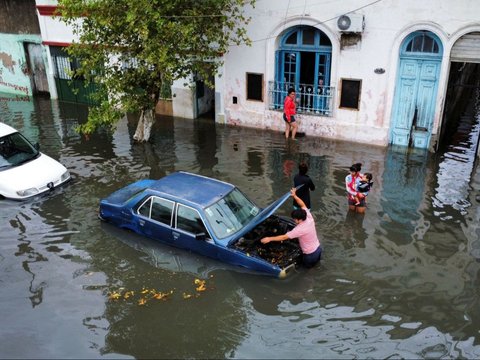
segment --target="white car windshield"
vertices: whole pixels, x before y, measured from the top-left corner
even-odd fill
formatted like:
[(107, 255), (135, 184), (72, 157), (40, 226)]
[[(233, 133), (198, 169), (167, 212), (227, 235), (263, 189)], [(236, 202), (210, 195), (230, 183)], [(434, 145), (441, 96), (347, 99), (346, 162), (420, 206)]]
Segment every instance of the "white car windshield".
[(0, 138), (0, 171), (3, 170), (20, 165), (26, 162), (34, 159), (39, 156), (39, 151), (25, 138), (21, 134), (17, 132), (8, 135)]
[(217, 238), (221, 239), (231, 235), (237, 232), (245, 226), (258, 214), (260, 209), (254, 204), (238, 189), (235, 189), (210, 207), (206, 208), (205, 212), (207, 219), (211, 226)]

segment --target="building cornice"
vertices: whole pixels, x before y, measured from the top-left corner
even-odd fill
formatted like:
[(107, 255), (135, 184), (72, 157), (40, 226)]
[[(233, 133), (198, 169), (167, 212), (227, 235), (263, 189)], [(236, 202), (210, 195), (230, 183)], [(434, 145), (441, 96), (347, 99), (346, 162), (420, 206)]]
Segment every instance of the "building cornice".
[(68, 42), (64, 42), (48, 41), (44, 41), (43, 40), (42, 45), (51, 46), (63, 47), (67, 47), (71, 45), (72, 44)]
[(55, 13), (57, 9), (57, 6), (55, 5), (37, 5), (36, 7), (40, 15), (45, 16), (53, 16)]

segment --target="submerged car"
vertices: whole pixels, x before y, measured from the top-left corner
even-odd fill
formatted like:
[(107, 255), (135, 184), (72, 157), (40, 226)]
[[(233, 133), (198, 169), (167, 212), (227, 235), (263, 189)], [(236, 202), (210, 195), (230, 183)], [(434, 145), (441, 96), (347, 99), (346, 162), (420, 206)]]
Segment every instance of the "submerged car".
[(286, 233), (296, 225), (292, 220), (273, 214), (290, 196), (290, 191), (268, 207), (261, 209), (250, 200), (234, 185), (218, 180), (185, 172), (175, 172), (159, 180), (140, 180), (116, 191), (100, 202), (99, 213), (100, 219), (170, 245), (186, 249), (235, 265), (241, 266), (254, 271), (282, 278), (286, 277), (301, 261), (302, 253), (297, 240), (261, 244), (260, 238)]
[(50, 157), (42, 153), (38, 149), (38, 145), (33, 145), (21, 134), (13, 128), (3, 123), (0, 123), (0, 198), (4, 198), (20, 200), (50, 191), (70, 180), (70, 174), (64, 166)]

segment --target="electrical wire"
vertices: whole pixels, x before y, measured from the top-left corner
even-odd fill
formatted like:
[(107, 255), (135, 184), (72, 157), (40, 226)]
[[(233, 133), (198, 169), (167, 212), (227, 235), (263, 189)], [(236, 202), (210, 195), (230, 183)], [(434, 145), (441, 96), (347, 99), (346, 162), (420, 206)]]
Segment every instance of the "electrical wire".
[[(320, 21), (310, 26), (316, 26), (338, 18), (343, 15), (352, 13), (359, 10), (372, 6), (384, 0), (376, 0), (362, 6), (346, 12), (342, 12), (342, 13), (343, 14), (334, 16), (325, 20)], [(263, 41), (265, 41), (276, 38), (276, 36), (273, 36), (269, 37), (259, 39), (253, 40), (252, 39), (251, 43), (255, 43)], [(242, 46), (244, 45), (230, 44), (230, 46)], [(285, 26), (285, 21), (284, 24)]]

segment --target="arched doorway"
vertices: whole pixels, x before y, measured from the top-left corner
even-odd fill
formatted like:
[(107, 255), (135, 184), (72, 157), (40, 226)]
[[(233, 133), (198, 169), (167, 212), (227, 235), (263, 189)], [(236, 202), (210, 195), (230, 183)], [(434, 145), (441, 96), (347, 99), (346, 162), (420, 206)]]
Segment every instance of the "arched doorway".
[(417, 31), (407, 36), (400, 49), (400, 57), (399, 68), (395, 91), (390, 131), (390, 144), (422, 148), (428, 148), (431, 136), (436, 104), (438, 84), (443, 48), (439, 38), (434, 34), (428, 31)]
[(273, 108), (278, 109), (283, 108), (283, 100), (289, 88), (294, 88), (299, 96), (300, 103), (297, 109), (300, 112), (327, 115), (331, 112), (332, 93), (330, 83), (332, 43), (325, 33), (311, 26), (299, 26), (290, 29), (281, 37), (276, 56), (276, 77), (273, 87)]

